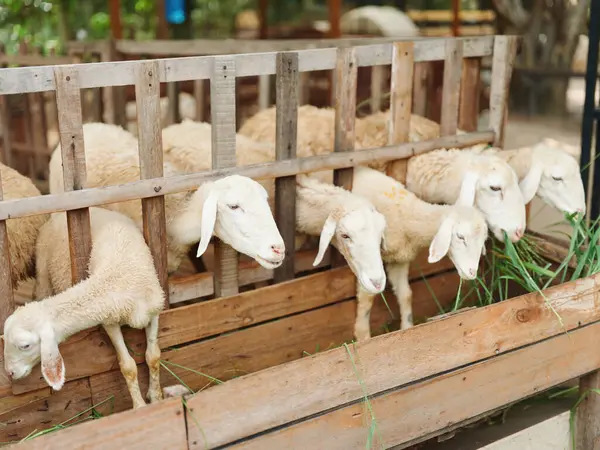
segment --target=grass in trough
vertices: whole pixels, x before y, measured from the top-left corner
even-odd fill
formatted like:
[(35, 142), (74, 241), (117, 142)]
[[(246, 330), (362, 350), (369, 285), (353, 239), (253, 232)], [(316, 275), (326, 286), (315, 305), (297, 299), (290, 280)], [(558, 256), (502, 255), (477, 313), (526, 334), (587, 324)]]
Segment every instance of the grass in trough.
[(503, 243), (493, 239), (491, 249), (484, 258), (484, 272), (477, 279), (468, 282), (470, 286), (465, 295), (460, 288), (453, 308), (454, 312), (462, 307), (466, 298), (475, 295), (479, 306), (485, 306), (511, 298), (510, 288), (516, 286), (527, 292), (537, 292), (546, 300), (547, 304), (562, 325), (561, 317), (547, 300), (543, 291), (554, 283), (563, 283), (586, 277), (600, 272), (600, 247), (598, 243), (600, 236), (599, 219), (587, 226), (584, 218), (574, 214), (564, 216), (572, 229), (566, 255), (560, 264), (547, 258), (535, 239), (528, 235), (524, 236), (518, 243), (512, 243), (506, 236)]

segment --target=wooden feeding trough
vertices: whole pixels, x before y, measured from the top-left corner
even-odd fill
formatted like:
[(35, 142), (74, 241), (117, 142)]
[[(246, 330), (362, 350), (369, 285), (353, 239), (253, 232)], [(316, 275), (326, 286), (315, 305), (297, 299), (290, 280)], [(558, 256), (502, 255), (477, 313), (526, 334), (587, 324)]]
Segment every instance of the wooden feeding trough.
[[(60, 424), (70, 425), (93, 407), (101, 414), (119, 413), (19, 443), (22, 448), (118, 448), (355, 449), (370, 442), (373, 448), (403, 448), (457, 427), (498, 408), (584, 374), (583, 386), (597, 383), (600, 306), (596, 276), (547, 289), (545, 296), (564, 320), (561, 326), (541, 295), (529, 294), (483, 308), (472, 309), (350, 345), (355, 311), (355, 280), (350, 270), (330, 255), (318, 269), (311, 268), (314, 252), (293, 252), (294, 222), (293, 175), (320, 170), (337, 170), (339, 183), (351, 184), (351, 166), (377, 161), (402, 159), (441, 147), (462, 147), (487, 141), (502, 146), (508, 89), (516, 46), (516, 37), (489, 36), (459, 39), (426, 39), (350, 47), (270, 53), (196, 57), (65, 66), (6, 69), (0, 75), (0, 94), (56, 91), (62, 147), (65, 172), (66, 193), (0, 202), (0, 307), (1, 323), (14, 309), (5, 221), (27, 215), (66, 211), (69, 216), (73, 279), (84, 277), (90, 246), (88, 207), (138, 198), (145, 204), (144, 231), (170, 306), (161, 316), (159, 337), (163, 363), (162, 385), (183, 381), (198, 393), (183, 399), (170, 399), (133, 411), (112, 345), (98, 327), (79, 333), (61, 345), (68, 380), (60, 392), (52, 392), (36, 370), (28, 378), (12, 382), (0, 371), (0, 441), (19, 441), (34, 431)], [(208, 180), (235, 173), (256, 178), (277, 178), (277, 222), (290, 254), (274, 273), (247, 263), (239, 264), (235, 251), (219, 242), (215, 242), (215, 272), (167, 279), (164, 195), (194, 188)], [(276, 163), (235, 168), (235, 77), (277, 75), (277, 123), (295, 130), (299, 74), (319, 70), (335, 70), (337, 91), (336, 146), (333, 154), (302, 159), (295, 158), (295, 133), (278, 133)], [(134, 84), (138, 109), (147, 112), (139, 117), (141, 181), (121, 185), (86, 190), (80, 90)], [(159, 109), (160, 83), (209, 79), (211, 89), (214, 156), (213, 171), (163, 178)], [(390, 146), (384, 148), (352, 151), (358, 66), (392, 65)], [(445, 60), (443, 107), (440, 139), (407, 144), (414, 63)], [(431, 291), (445, 305), (455, 298), (459, 279), (448, 260), (429, 266), (424, 255), (411, 266), (415, 316), (426, 317), (436, 314)], [(475, 132), (471, 101), (477, 94), (479, 58), (493, 56), (489, 131)], [(142, 363), (145, 343), (142, 331), (126, 330), (125, 339), (138, 363), (142, 391), (147, 385), (147, 371)], [(591, 414), (598, 406), (591, 396), (580, 410), (578, 436), (590, 443), (598, 431)], [(381, 301), (372, 313), (372, 329), (381, 331), (391, 318)], [(271, 285), (239, 294), (239, 286), (274, 279)], [(470, 133), (456, 136), (459, 120)], [(394, 307), (393, 295), (387, 292), (388, 303)], [(215, 299), (195, 301), (214, 293)]]

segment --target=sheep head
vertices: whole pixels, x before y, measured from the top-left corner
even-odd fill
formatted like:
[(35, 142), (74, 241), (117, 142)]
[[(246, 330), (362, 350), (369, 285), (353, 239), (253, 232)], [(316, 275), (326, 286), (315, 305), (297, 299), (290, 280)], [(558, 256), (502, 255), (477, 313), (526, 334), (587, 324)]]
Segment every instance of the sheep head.
[(547, 139), (535, 145), (532, 149), (531, 165), (527, 174), (520, 184), (526, 204), (532, 200), (536, 194), (548, 204), (563, 212), (570, 214), (575, 213), (585, 214), (586, 206), (584, 189), (579, 165), (570, 152), (562, 149), (560, 143), (551, 139)]
[(281, 265), (285, 256), (285, 246), (269, 207), (267, 191), (257, 182), (247, 177), (232, 175), (215, 181), (203, 184), (197, 191), (190, 202), (192, 213), (201, 215), (200, 240), (197, 256), (201, 256), (205, 251), (213, 234), (236, 250), (253, 258), (262, 266), (268, 269), (273, 269)]
[(381, 255), (381, 248), (383, 241), (383, 235), (386, 224), (384, 216), (376, 210), (374, 206), (367, 201), (362, 202), (358, 205), (337, 208), (331, 212), (326, 220), (320, 236), (319, 250), (313, 266), (319, 265), (328, 246), (335, 236), (334, 245), (344, 257), (363, 288), (370, 293), (375, 294), (382, 292), (386, 285), (386, 276)]
[(64, 362), (58, 347), (58, 342), (51, 324), (51, 319), (44, 313), (42, 302), (33, 302), (20, 307), (6, 319), (4, 326), (4, 352), (5, 370), (12, 379), (20, 379), (29, 375), (36, 364), (41, 361), (41, 368), (42, 374), (47, 383), (55, 390), (60, 390), (65, 383), (65, 369)]
[(524, 198), (519, 186), (518, 178), (514, 170), (504, 161), (495, 155), (472, 155), (469, 166), (464, 174), (461, 184), (460, 193), (456, 205), (474, 206), (483, 213), (489, 227), (497, 239), (504, 241), (503, 231), (507, 233), (512, 242), (516, 242), (523, 236), (526, 225), (526, 215)]
[(433, 264), (447, 255), (455, 266), (461, 278), (471, 280), (476, 278), (481, 255), (485, 253), (485, 241), (487, 237), (488, 230), (484, 215), (473, 207), (455, 205), (449, 208), (449, 213), (444, 216), (440, 226), (430, 246), (428, 262)]

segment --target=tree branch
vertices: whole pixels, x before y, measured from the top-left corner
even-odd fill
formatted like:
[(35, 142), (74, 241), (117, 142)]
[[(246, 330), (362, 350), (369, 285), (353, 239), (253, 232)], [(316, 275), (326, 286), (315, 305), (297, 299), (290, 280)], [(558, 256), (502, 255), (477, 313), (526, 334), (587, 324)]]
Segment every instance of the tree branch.
[(494, 5), (498, 13), (505, 17), (513, 26), (519, 30), (523, 30), (529, 22), (531, 15), (524, 8), (521, 0), (493, 0)]

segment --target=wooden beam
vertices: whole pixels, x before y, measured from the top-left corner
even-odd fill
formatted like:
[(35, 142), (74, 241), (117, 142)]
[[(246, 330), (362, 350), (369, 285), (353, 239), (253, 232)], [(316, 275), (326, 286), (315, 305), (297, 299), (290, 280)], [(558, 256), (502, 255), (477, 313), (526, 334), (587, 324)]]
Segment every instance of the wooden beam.
[(458, 127), (462, 130), (469, 132), (476, 131), (478, 127), (479, 106), (480, 92), (480, 80), (481, 58), (465, 58), (463, 61), (460, 101), (459, 120)]
[[(572, 342), (563, 332), (600, 320), (600, 305), (596, 301), (597, 280), (599, 275), (547, 289), (545, 293), (547, 300), (563, 319), (564, 329), (541, 296), (535, 293), (515, 298), (483, 308), (478, 308), (359, 343), (350, 348), (350, 353), (360, 360), (360, 368), (354, 368), (346, 349), (342, 348), (243, 378), (237, 379), (203, 392), (188, 400), (191, 406), (196, 406), (209, 447), (220, 446), (254, 434), (312, 417), (343, 404), (354, 402), (361, 408), (366, 389), (369, 394), (381, 393), (478, 361), (555, 336), (573, 360), (584, 362), (586, 358), (573, 352)], [(312, 389), (299, 391), (295, 389), (308, 375), (313, 381)], [(553, 349), (541, 354), (553, 367), (558, 361)], [(461, 414), (466, 403), (473, 405), (480, 403), (469, 401), (458, 407), (448, 407), (447, 412)], [(496, 381), (504, 380), (514, 386), (514, 369), (509, 377), (491, 377)], [(264, 403), (264, 394), (258, 386), (268, 386), (270, 402)], [(364, 416), (358, 415), (357, 422), (341, 420), (340, 424), (352, 423), (363, 424)], [(593, 368), (600, 364), (593, 360), (585, 364)], [(553, 370), (539, 372), (542, 380)], [(454, 422), (451, 416), (443, 420), (443, 425)], [(238, 392), (245, 392), (243, 403), (239, 401)], [(237, 427), (224, 427), (222, 423), (236, 423)], [(459, 390), (451, 389), (448, 394), (453, 398)], [(432, 416), (428, 414), (419, 420), (430, 421)], [(575, 303), (586, 307), (579, 310), (573, 307)], [(359, 370), (361, 383), (357, 382), (356, 370)], [(535, 364), (531, 361), (525, 365), (531, 369)], [(597, 346), (590, 342), (589, 352)], [(468, 390), (468, 398), (472, 399), (472, 390)], [(409, 366), (401, 361), (414, 361)], [(411, 415), (416, 420), (423, 414)], [(289, 448), (276, 445), (268, 448)], [(337, 430), (329, 435), (338, 437)], [(398, 425), (396, 413), (393, 424)], [(594, 324), (595, 332), (600, 325)], [(355, 448), (353, 444), (344, 448)], [(470, 387), (481, 386), (476, 383)], [(310, 445), (303, 448), (315, 448)]]
[(458, 40), (446, 40), (446, 54), (444, 66), (441, 119), (440, 124), (440, 135), (444, 136), (456, 134), (458, 123), (459, 107), (463, 53), (463, 48), (462, 43)]
[[(296, 159), (298, 108), (298, 84), (299, 80), (298, 63), (298, 55), (294, 53), (280, 53), (277, 58), (276, 139), (276, 157), (277, 161)], [(296, 216), (296, 176), (290, 176), (275, 179), (275, 217), (278, 228), (283, 238), (285, 249), (285, 258), (281, 266), (274, 270), (274, 279), (276, 283), (294, 278), (295, 272), (294, 266), (295, 258)]]
[(596, 370), (580, 378), (579, 383), (579, 395), (582, 399), (576, 410), (576, 425), (575, 423), (576, 450), (585, 450), (583, 449), (597, 450), (600, 446), (600, 371)]
[[(210, 85), (212, 124), (212, 169), (236, 168), (236, 66), (235, 59), (230, 56), (224, 56), (213, 59), (213, 70)], [(216, 297), (238, 294), (238, 253), (228, 245), (216, 238), (215, 247), (215, 274), (214, 283)]]
[(85, 189), (80, 192), (70, 192), (5, 201), (0, 209), (0, 220), (38, 214), (70, 210), (110, 203), (153, 197), (197, 188), (201, 184), (210, 181), (214, 181), (225, 176), (236, 174), (260, 180), (313, 172), (351, 167), (376, 162), (383, 162), (398, 159), (407, 158), (441, 148), (460, 148), (488, 142), (494, 139), (494, 132), (485, 131), (418, 142), (350, 152), (335, 153), (292, 160), (229, 168), (149, 180), (144, 180), (113, 186)]
[(327, 4), (328, 6), (328, 14), (330, 26), (329, 35), (330, 38), (337, 38), (341, 37), (341, 29), (340, 22), (342, 7), (342, 0), (328, 0)]
[[(157, 178), (163, 176), (163, 158), (160, 113), (160, 84), (158, 80), (158, 64), (154, 61), (150, 60), (139, 66), (138, 79), (135, 86), (136, 96), (140, 170), (140, 179)], [(152, 255), (160, 283), (165, 293), (165, 309), (169, 308), (168, 270), (167, 257), (167, 238), (164, 195), (142, 200), (143, 233)]]
[(259, 28), (259, 39), (268, 39), (268, 12), (269, 0), (259, 0), (259, 23), (260, 21)]
[[(12, 266), (11, 264), (9, 240), (6, 221), (2, 220), (0, 223), (0, 335), (5, 331), (3, 329), (5, 320), (11, 315), (15, 308), (13, 288)], [(0, 172), (0, 203), (3, 199), (3, 192), (2, 177)], [(7, 99), (4, 96), (3, 100)]]

